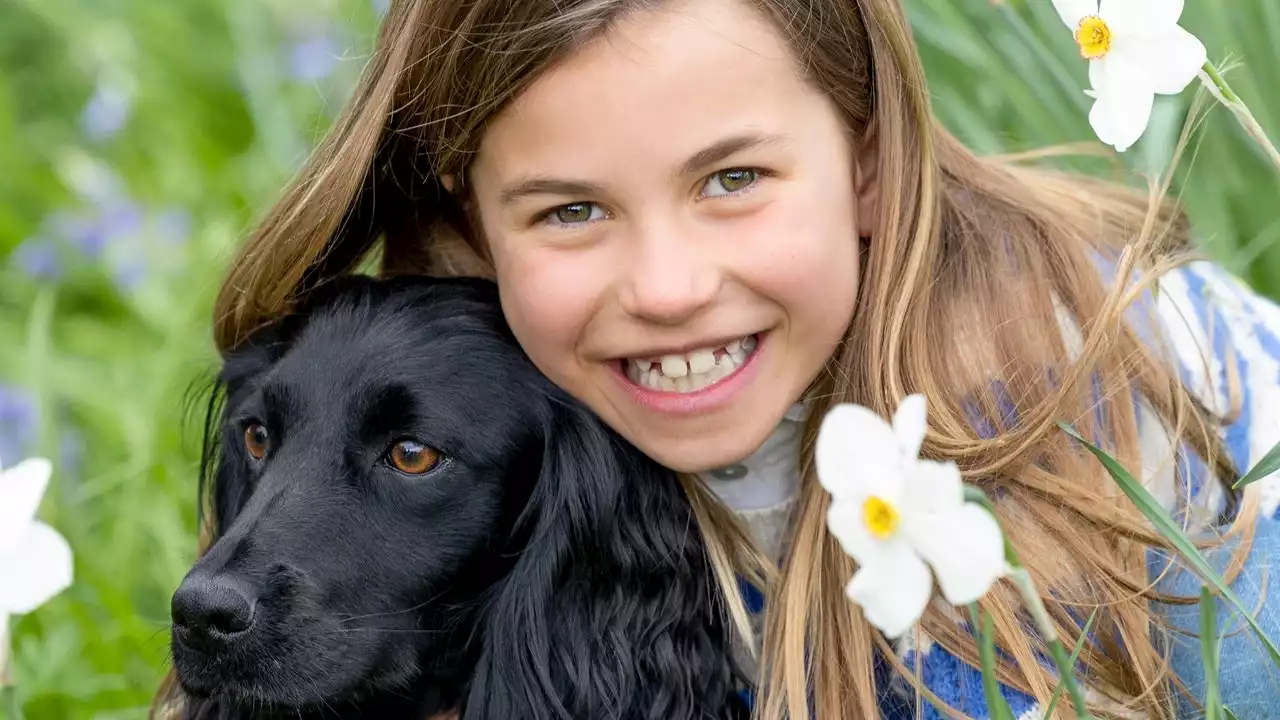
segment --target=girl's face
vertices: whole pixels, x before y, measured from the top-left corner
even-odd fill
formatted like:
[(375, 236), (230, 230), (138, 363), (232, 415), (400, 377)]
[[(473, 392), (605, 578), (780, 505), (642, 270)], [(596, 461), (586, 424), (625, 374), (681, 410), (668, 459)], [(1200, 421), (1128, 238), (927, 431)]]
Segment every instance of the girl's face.
[(537, 81), (491, 123), (468, 177), (484, 235), (490, 247), (506, 316), (528, 355), (550, 379), (584, 402), (622, 435), (659, 462), (677, 470), (697, 472), (738, 461), (757, 448), (820, 372), (850, 323), (857, 291), (859, 235), (868, 235), (874, 191), (872, 144), (853, 149), (830, 99), (803, 81), (783, 40), (763, 18), (737, 0), (693, 0), (630, 16)]

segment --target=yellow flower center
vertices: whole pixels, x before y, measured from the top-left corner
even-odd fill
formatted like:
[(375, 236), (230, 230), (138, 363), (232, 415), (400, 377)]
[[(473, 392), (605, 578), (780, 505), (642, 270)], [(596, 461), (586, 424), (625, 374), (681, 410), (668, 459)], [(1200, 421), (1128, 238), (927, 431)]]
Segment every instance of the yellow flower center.
[(899, 523), (899, 514), (891, 505), (879, 497), (871, 496), (864, 502), (863, 511), (865, 525), (871, 534), (877, 539), (884, 540), (894, 533)]
[(1112, 32), (1105, 20), (1100, 17), (1091, 15), (1086, 17), (1081, 20), (1074, 36), (1083, 57), (1091, 60), (1101, 58), (1109, 53), (1112, 43)]

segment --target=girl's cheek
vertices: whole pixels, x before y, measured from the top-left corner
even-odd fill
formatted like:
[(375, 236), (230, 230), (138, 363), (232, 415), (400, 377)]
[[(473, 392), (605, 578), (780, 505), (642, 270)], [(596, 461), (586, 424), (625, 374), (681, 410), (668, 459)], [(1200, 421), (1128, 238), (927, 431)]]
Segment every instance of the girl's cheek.
[(814, 285), (847, 276), (856, 267), (857, 235), (854, 225), (854, 203), (851, 197), (829, 192), (797, 193), (772, 204), (750, 227), (737, 234), (732, 252), (739, 266), (746, 266), (750, 274), (772, 286), (801, 287), (808, 285), (811, 291)]
[(539, 364), (553, 360), (547, 354), (571, 353), (576, 339), (590, 319), (591, 309), (596, 306), (603, 269), (595, 267), (590, 257), (581, 253), (555, 251), (541, 248), (512, 252), (504, 248), (494, 253), (497, 280), (506, 316), (528, 353), (543, 356), (535, 359)]

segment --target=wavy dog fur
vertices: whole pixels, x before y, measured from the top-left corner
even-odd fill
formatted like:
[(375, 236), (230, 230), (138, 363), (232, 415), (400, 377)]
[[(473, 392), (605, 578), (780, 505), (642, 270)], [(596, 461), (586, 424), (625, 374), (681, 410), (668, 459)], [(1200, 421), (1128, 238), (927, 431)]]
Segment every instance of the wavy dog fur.
[[(746, 717), (734, 686), (741, 680), (731, 663), (727, 617), (689, 503), (676, 478), (611, 432), (593, 415), (550, 383), (530, 363), (508, 331), (489, 281), (367, 278), (339, 279), (318, 292), (300, 312), (262, 330), (227, 358), (208, 415), (201, 497), (210, 505), (214, 541), (174, 595), (174, 693), (181, 716), (192, 719), (371, 717), (420, 719), (454, 709), (465, 720), (670, 720)], [(442, 461), (423, 475), (407, 475), (387, 461), (387, 449), (407, 437), (440, 451)], [(226, 631), (226, 612), (247, 622), (220, 634), (209, 630), (193, 640), (193, 607)], [(269, 437), (269, 449), (260, 460), (245, 449), (245, 427), (261, 424)]]

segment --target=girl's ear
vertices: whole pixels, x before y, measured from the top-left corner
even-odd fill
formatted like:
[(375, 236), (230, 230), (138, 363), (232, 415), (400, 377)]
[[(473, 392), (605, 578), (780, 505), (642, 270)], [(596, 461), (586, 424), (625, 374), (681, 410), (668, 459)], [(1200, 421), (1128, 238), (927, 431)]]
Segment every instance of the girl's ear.
[(447, 192), (454, 194), (457, 185), (456, 181), (456, 177), (457, 176), (450, 174), (440, 176), (440, 182)]
[(869, 238), (873, 236), (878, 215), (879, 195), (879, 140), (876, 124), (872, 122), (854, 146), (854, 183), (857, 205), (856, 223), (859, 238)]

